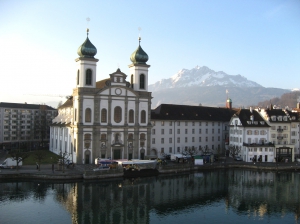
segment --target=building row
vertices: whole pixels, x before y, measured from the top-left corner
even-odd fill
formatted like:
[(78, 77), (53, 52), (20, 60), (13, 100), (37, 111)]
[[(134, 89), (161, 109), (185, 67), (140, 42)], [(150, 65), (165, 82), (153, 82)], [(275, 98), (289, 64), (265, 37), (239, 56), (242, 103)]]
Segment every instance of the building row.
[(214, 107), (162, 104), (151, 110), (152, 93), (148, 91), (148, 79), (149, 73), (148, 56), (141, 46), (141, 41), (139, 37), (138, 48), (130, 55), (129, 77), (118, 68), (107, 77), (102, 77), (101, 81), (96, 81), (96, 74), (98, 59), (94, 58), (98, 50), (90, 41), (87, 33), (86, 39), (77, 51), (79, 57), (75, 59), (76, 64), (75, 81), (72, 95), (57, 110), (53, 108), (43, 105), (0, 103), (0, 147), (18, 147), (25, 144), (31, 144), (35, 147), (48, 141), (50, 151), (67, 157), (74, 162), (80, 164), (92, 164), (96, 158), (129, 159), (140, 159), (160, 157), (166, 154), (173, 154), (180, 153), (189, 148), (194, 148), (203, 152), (222, 155), (241, 156), (244, 161), (251, 162), (294, 161), (295, 156), (299, 154), (299, 109), (292, 111), (281, 109), (276, 109), (271, 105), (269, 109), (239, 109), (233, 108), (231, 99), (227, 99), (225, 107)]

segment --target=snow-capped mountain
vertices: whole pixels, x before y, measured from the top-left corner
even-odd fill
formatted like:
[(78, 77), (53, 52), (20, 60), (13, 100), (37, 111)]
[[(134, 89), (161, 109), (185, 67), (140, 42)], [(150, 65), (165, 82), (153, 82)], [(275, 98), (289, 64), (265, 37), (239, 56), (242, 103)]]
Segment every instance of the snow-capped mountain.
[(203, 87), (215, 86), (232, 87), (262, 87), (262, 86), (253, 81), (251, 81), (244, 77), (240, 75), (229, 75), (222, 71), (217, 72), (205, 66), (201, 67), (197, 66), (191, 70), (183, 69), (179, 71), (169, 79), (163, 79), (155, 83), (156, 84), (149, 85), (149, 91), (157, 91), (170, 88), (175, 88), (196, 86)]

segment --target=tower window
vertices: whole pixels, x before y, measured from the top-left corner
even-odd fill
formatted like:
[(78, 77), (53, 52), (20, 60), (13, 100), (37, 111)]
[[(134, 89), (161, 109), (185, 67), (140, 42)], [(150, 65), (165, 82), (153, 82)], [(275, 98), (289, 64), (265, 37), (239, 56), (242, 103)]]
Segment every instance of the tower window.
[(87, 69), (86, 72), (86, 85), (92, 85), (92, 70), (91, 69)]
[(133, 88), (133, 75), (131, 75), (131, 88)]
[(101, 122), (102, 122), (106, 123), (107, 121), (107, 110), (106, 109), (102, 109), (101, 112)]
[(145, 76), (146, 75), (142, 74), (140, 76), (140, 89), (145, 89)]
[(122, 119), (122, 111), (121, 107), (118, 106), (114, 108), (114, 120), (116, 123), (120, 123)]
[(146, 123), (146, 112), (147, 111), (143, 110), (141, 112), (141, 123)]
[(129, 123), (134, 123), (134, 112), (131, 108), (131, 110), (129, 110)]
[(85, 111), (85, 122), (91, 122), (91, 109), (89, 108), (88, 107)]
[(77, 85), (79, 85), (79, 78), (80, 72), (78, 68), (77, 75)]

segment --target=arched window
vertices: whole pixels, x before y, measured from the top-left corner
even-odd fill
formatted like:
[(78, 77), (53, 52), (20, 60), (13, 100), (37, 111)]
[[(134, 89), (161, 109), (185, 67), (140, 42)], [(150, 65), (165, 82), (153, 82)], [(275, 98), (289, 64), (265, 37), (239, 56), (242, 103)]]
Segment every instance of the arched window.
[(141, 112), (141, 123), (146, 123), (146, 112), (147, 111), (143, 110)]
[(77, 75), (77, 85), (79, 85), (79, 78), (80, 72), (78, 68)]
[(86, 85), (92, 85), (92, 70), (91, 69), (87, 69), (86, 72), (86, 79), (85, 82), (86, 80)]
[(85, 149), (89, 149), (90, 148), (91, 138), (91, 134), (84, 134), (84, 145)]
[(129, 110), (129, 123), (134, 123), (134, 112), (131, 108), (131, 110)]
[(131, 76), (131, 88), (133, 88), (133, 73)]
[(145, 135), (146, 134), (142, 133), (140, 135), (140, 140), (145, 140)]
[(145, 76), (146, 75), (142, 74), (140, 76), (140, 89), (145, 89)]
[(128, 140), (133, 140), (133, 134), (131, 133), (129, 134), (128, 135)]
[(122, 119), (122, 111), (121, 107), (118, 106), (114, 108), (114, 120), (116, 123), (120, 123)]
[(106, 134), (101, 134), (101, 140), (106, 140)]
[(101, 112), (101, 122), (102, 122), (106, 123), (107, 121), (107, 110), (106, 109), (102, 109)]
[(91, 109), (90, 108), (86, 108), (85, 113), (85, 122), (91, 122)]

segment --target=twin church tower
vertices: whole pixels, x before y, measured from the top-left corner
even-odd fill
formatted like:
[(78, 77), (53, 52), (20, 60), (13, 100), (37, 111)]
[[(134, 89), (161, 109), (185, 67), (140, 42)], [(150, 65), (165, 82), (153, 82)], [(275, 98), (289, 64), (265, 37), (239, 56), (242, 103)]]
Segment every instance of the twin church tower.
[(149, 155), (150, 147), (151, 123), (151, 94), (148, 90), (148, 70), (150, 66), (147, 64), (148, 56), (140, 45), (141, 38), (139, 38), (139, 47), (130, 55), (131, 64), (129, 65), (130, 75), (127, 81), (127, 75), (118, 69), (103, 80), (96, 81), (97, 60), (95, 57), (97, 50), (88, 38), (89, 30), (87, 30), (87, 37), (83, 44), (77, 50), (79, 57), (75, 60), (77, 64), (76, 84), (72, 95), (62, 106), (58, 108), (58, 116), (54, 119), (50, 131), (50, 150), (57, 154), (69, 156), (69, 159), (78, 164), (92, 164), (96, 158), (127, 159), (144, 159), (145, 155)]

